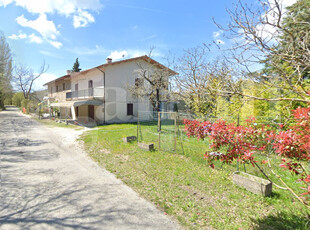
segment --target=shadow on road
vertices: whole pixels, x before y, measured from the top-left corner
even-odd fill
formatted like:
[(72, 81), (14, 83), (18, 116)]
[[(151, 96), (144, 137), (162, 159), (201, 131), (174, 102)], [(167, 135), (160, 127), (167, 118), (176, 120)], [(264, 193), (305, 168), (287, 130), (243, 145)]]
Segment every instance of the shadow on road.
[(154, 207), (139, 197), (114, 177), (98, 168), (84, 156), (83, 151), (74, 151), (74, 144), (65, 140), (66, 135), (60, 135), (56, 132), (54, 133), (36, 122), (16, 112), (16, 108), (7, 107), (7, 111), (0, 112), (0, 181), (1, 185), (0, 192), (0, 229), (135, 229), (175, 229), (175, 225)]
[[(126, 222), (124, 224), (124, 216), (132, 215), (133, 217), (137, 214), (129, 207), (125, 208), (114, 206), (105, 207), (101, 212), (94, 211), (92, 204), (97, 203), (104, 205), (110, 203), (105, 201), (113, 198), (113, 194), (109, 194), (99, 200), (93, 200), (86, 203), (80, 200), (80, 198), (87, 199), (89, 188), (87, 190), (80, 186), (76, 186), (72, 187), (59, 187), (59, 194), (50, 194), (50, 190), (48, 187), (38, 188), (37, 193), (20, 193), (20, 188), (8, 188), (1, 192), (1, 200), (4, 201), (0, 208), (0, 227), (8, 227), (21, 226), (25, 229), (31, 229), (35, 227), (43, 228), (50, 227), (57, 229), (69, 228), (76, 229), (96, 229), (92, 226), (100, 226), (102, 227), (97, 229), (106, 229), (112, 223), (122, 223), (122, 225), (130, 226), (134, 227), (136, 223), (135, 217), (130, 222), (130, 218), (125, 218)], [(26, 202), (20, 203), (19, 196), (23, 196), (25, 201)], [(98, 191), (95, 192), (100, 192), (98, 188), (90, 188)], [(54, 187), (58, 185), (50, 185)], [(6, 211), (8, 210), (16, 210), (14, 211)]]

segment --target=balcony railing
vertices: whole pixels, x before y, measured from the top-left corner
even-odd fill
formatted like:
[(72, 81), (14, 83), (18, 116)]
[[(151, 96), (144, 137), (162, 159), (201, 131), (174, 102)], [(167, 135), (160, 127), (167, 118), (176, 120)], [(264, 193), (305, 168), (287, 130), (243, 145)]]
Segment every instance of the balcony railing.
[(66, 95), (66, 99), (72, 99), (76, 98), (77, 99), (81, 99), (93, 97), (98, 97), (96, 98), (103, 97), (104, 95), (104, 89), (102, 88), (91, 88), (89, 89), (81, 90), (77, 91), (67, 92)]

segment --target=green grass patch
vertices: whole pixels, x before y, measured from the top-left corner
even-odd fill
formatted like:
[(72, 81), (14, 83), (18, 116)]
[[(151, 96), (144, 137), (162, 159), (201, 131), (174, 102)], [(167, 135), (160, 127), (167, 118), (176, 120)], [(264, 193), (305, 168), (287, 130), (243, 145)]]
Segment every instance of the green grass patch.
[[(222, 165), (219, 161), (214, 170), (208, 166), (203, 158), (203, 153), (208, 150), (209, 144), (207, 140), (201, 141), (183, 136), (183, 146), (178, 141), (176, 151), (173, 152), (174, 144), (173, 140), (174, 130), (167, 126), (162, 128), (161, 137), (163, 141), (161, 151), (158, 150), (158, 136), (156, 124), (142, 126), (139, 132), (139, 140), (147, 143), (151, 142), (155, 144), (156, 151), (150, 152), (139, 149), (136, 143), (123, 143), (122, 137), (137, 135), (137, 128), (135, 124), (116, 124), (99, 127), (95, 130), (88, 131), (81, 137), (90, 156), (97, 162), (113, 173), (145, 198), (151, 201), (159, 208), (176, 219), (187, 229), (203, 229), (207, 228), (216, 229), (310, 229), (309, 211), (295, 199), (291, 195), (288, 191), (283, 190), (273, 187), (273, 193), (271, 197), (264, 197), (253, 194), (233, 184), (231, 175), (236, 169), (236, 165)], [(277, 171), (289, 185), (298, 190), (301, 186), (289, 172), (279, 169)], [(248, 173), (263, 177), (258, 169), (248, 165), (245, 168)], [(276, 184), (281, 184), (269, 171), (267, 165), (261, 166)], [(280, 160), (275, 156), (272, 164), (277, 164)], [(172, 151), (162, 151), (169, 149)], [(242, 165), (240, 169), (244, 170)], [(264, 159), (261, 155), (259, 158)]]
[(79, 130), (83, 129), (83, 127), (71, 124), (59, 123), (54, 120), (47, 119), (43, 119), (33, 118), (35, 120), (49, 127), (56, 127), (65, 128), (69, 128), (77, 130)]

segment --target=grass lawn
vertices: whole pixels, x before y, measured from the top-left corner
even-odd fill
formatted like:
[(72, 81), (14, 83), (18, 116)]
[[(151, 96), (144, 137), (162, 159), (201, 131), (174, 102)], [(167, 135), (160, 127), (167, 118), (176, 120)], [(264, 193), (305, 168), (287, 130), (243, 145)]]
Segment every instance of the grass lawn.
[[(236, 165), (223, 165), (219, 162), (214, 169), (208, 167), (202, 155), (208, 148), (208, 141), (198, 141), (192, 138), (183, 137), (183, 146), (178, 143), (176, 152), (158, 151), (156, 125), (146, 125), (141, 127), (140, 138), (142, 133), (143, 142), (153, 142), (157, 150), (152, 152), (142, 150), (137, 147), (137, 142), (131, 143), (123, 143), (122, 138), (128, 136), (137, 135), (137, 129), (135, 124), (117, 124), (99, 127), (95, 130), (88, 131), (81, 137), (90, 156), (97, 162), (113, 173), (125, 183), (131, 187), (143, 197), (149, 200), (166, 213), (179, 221), (181, 225), (188, 229), (310, 229), (310, 211), (299, 203), (288, 191), (279, 189), (273, 186), (273, 193), (271, 197), (264, 197), (253, 194), (233, 184), (231, 175), (236, 169)], [(161, 137), (163, 144), (162, 149), (174, 149), (174, 144), (172, 136), (175, 132), (163, 129)], [(280, 169), (276, 172), (281, 174), (285, 181), (297, 191), (302, 185), (290, 176), (289, 172)], [(259, 170), (248, 165), (246, 169), (249, 173), (263, 177)], [(275, 177), (270, 176), (275, 183), (281, 184)], [(267, 166), (262, 165), (266, 172), (270, 175)], [(275, 157), (274, 164), (278, 164), (279, 159)]]

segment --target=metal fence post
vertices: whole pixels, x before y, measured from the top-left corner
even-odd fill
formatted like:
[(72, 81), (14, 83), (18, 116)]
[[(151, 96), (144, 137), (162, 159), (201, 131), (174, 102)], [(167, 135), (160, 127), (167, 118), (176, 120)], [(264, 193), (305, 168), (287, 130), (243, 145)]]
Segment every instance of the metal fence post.
[(139, 119), (139, 110), (137, 113), (137, 141), (139, 144), (139, 124), (140, 126)]
[(161, 121), (160, 117), (161, 115), (159, 111), (158, 113), (158, 129), (157, 127), (158, 133), (158, 142), (159, 150), (161, 148), (160, 144), (160, 140), (161, 128)]
[(68, 113), (68, 109), (66, 105), (65, 109), (66, 107), (66, 111), (65, 120), (67, 126), (68, 124), (68, 119), (67, 121)]
[(175, 125), (174, 129), (175, 127), (174, 132), (174, 151), (176, 152), (177, 138), (177, 128), (176, 130), (177, 126), (177, 113), (175, 113), (174, 122), (174, 127)]

